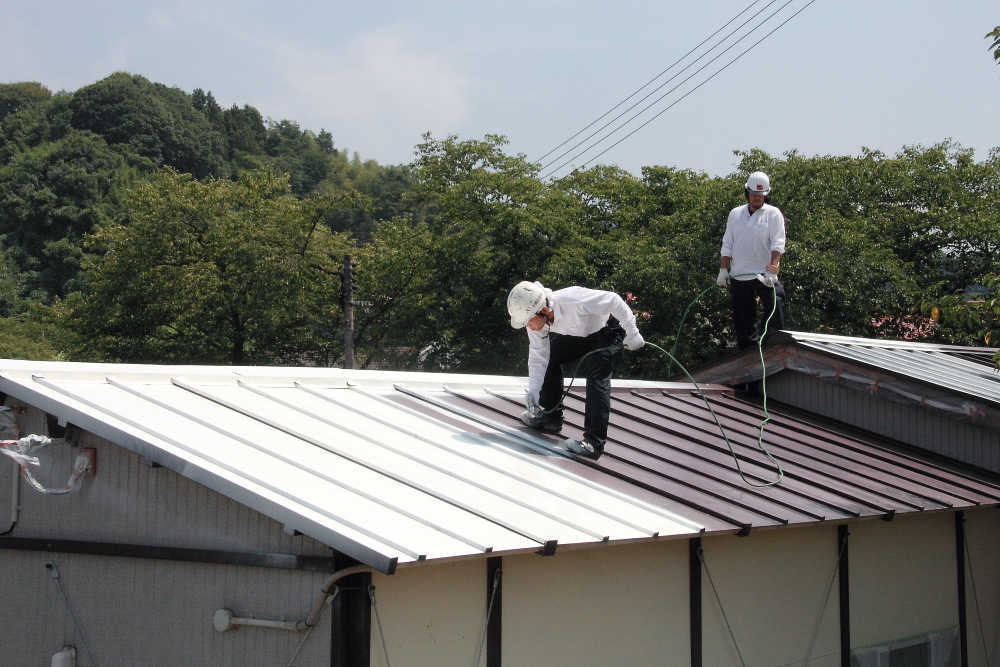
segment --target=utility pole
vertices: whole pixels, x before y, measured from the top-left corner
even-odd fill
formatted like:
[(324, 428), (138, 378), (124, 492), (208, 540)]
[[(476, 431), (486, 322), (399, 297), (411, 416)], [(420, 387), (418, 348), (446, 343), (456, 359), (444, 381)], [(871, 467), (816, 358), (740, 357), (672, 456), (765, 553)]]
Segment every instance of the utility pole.
[(352, 255), (346, 254), (344, 260), (341, 276), (343, 282), (344, 308), (344, 369), (354, 369), (354, 344), (353, 335), (354, 331), (353, 296), (354, 266)]

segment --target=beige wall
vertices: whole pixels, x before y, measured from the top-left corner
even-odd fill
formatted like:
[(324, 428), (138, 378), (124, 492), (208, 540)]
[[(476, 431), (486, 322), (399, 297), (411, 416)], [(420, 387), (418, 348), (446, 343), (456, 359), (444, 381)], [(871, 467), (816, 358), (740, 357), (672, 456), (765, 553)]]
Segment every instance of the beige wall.
[[(823, 611), (837, 559), (837, 528), (832, 526), (754, 531), (747, 537), (723, 536), (704, 539), (702, 543), (708, 567), (746, 665), (800, 665), (805, 662), (813, 635), (818, 631), (810, 667), (833, 667), (839, 665), (839, 608), (836, 584)], [(740, 666), (740, 662), (704, 568), (702, 578), (704, 664), (716, 667)]]
[(958, 624), (957, 578), (953, 512), (898, 516), (892, 521), (865, 521), (852, 523), (850, 529), (850, 561), (851, 639), (852, 647), (863, 647)]
[[(998, 628), (1000, 624), (1000, 510), (994, 507), (965, 510), (967, 544), (966, 583), (969, 660), (970, 667), (984, 667), (997, 664), (997, 659), (1000, 655)], [(981, 623), (978, 611), (982, 613)]]
[(689, 665), (688, 541), (682, 539), (644, 544), (558, 552), (549, 558), (531, 555), (504, 558), (503, 667), (536, 667), (540, 665), (570, 665), (577, 667), (604, 665)]
[[(372, 582), (376, 587), (376, 597), (391, 664), (409, 667), (434, 667), (445, 666), (474, 667), (486, 619), (486, 559), (444, 564), (430, 564), (399, 569), (392, 577), (374, 573)], [(371, 653), (371, 667), (385, 667), (385, 659), (374, 610), (372, 614)]]

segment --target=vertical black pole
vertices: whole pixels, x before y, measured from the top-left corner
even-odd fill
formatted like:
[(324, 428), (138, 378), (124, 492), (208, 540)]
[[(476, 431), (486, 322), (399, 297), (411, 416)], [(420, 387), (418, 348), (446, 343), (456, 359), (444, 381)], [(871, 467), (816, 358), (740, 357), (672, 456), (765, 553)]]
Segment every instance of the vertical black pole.
[(331, 667), (370, 667), (371, 635), (371, 604), (367, 588), (371, 581), (371, 573), (361, 573), (342, 578), (338, 583), (340, 591), (331, 605)]
[(344, 290), (344, 369), (354, 369), (354, 347), (353, 334), (354, 330), (353, 301), (353, 268), (354, 268), (352, 255), (345, 255), (342, 272)]
[[(487, 558), (487, 594), (486, 601), (489, 618), (486, 634), (486, 667), (501, 667), (502, 661), (502, 587), (503, 583), (502, 572), (502, 556)], [(490, 609), (490, 601), (492, 597), (492, 609)], [(494, 595), (494, 583), (496, 583), (496, 589)]]
[(701, 537), (689, 538), (689, 598), (691, 667), (702, 667), (702, 602), (701, 563), (699, 552), (701, 548)]
[(850, 658), (851, 645), (850, 630), (849, 570), (849, 532), (847, 524), (838, 526), (838, 553), (840, 554), (838, 567), (839, 575), (840, 636), (841, 667), (851, 667)]
[(965, 545), (964, 512), (960, 510), (955, 513), (955, 524), (958, 596), (959, 632), (961, 655), (961, 667), (968, 667), (968, 650), (967, 627), (965, 571)]

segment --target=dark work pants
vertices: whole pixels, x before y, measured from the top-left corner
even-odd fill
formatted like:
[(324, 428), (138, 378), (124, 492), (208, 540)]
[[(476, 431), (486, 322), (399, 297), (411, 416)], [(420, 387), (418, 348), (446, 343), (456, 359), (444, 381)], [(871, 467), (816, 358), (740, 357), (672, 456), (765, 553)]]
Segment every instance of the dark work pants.
[[(782, 304), (785, 294), (783, 287), (780, 282), (775, 283), (774, 290), (757, 279), (742, 281), (733, 279), (730, 284), (734, 324), (738, 351), (757, 345), (759, 338), (764, 331), (768, 317), (772, 317), (767, 325), (767, 332), (772, 333), (784, 328)], [(773, 299), (777, 295), (777, 304), (774, 308)], [(759, 304), (759, 315), (757, 297), (761, 298)], [(771, 316), (773, 306), (775, 311)]]
[[(625, 334), (623, 329), (615, 318), (610, 318), (608, 324), (600, 330), (586, 337), (569, 336), (550, 333), (550, 353), (548, 365), (540, 392), (539, 404), (547, 410), (559, 405), (564, 389), (564, 372), (563, 365), (576, 362), (586, 353), (600, 349), (597, 353), (590, 355), (584, 363), (587, 367), (584, 430), (584, 437), (602, 453), (606, 441), (610, 413), (611, 379), (620, 357)], [(563, 411), (560, 406), (552, 414), (552, 418), (562, 421)]]

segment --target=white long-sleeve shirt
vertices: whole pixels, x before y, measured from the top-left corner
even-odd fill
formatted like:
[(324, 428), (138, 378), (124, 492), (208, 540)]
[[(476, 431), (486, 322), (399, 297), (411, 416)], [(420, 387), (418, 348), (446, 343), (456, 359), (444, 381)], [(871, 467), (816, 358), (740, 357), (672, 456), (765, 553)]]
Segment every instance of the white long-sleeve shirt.
[[(776, 251), (783, 254), (785, 250), (785, 234), (784, 219), (779, 209), (766, 203), (751, 215), (747, 204), (733, 209), (729, 215), (722, 245), (721, 255), (733, 258), (728, 271), (737, 280), (753, 280), (756, 274), (764, 273), (766, 265), (771, 264), (771, 252)], [(741, 274), (754, 274), (737, 276)]]
[(602, 329), (607, 323), (609, 316), (614, 316), (622, 326), (627, 337), (638, 333), (635, 316), (622, 297), (612, 292), (574, 286), (555, 291), (544, 288), (554, 318), (551, 325), (546, 325), (539, 331), (527, 330), (529, 341), (528, 371), (529, 375), (529, 392), (537, 401), (548, 365), (550, 350), (549, 332), (571, 336), (586, 337)]

